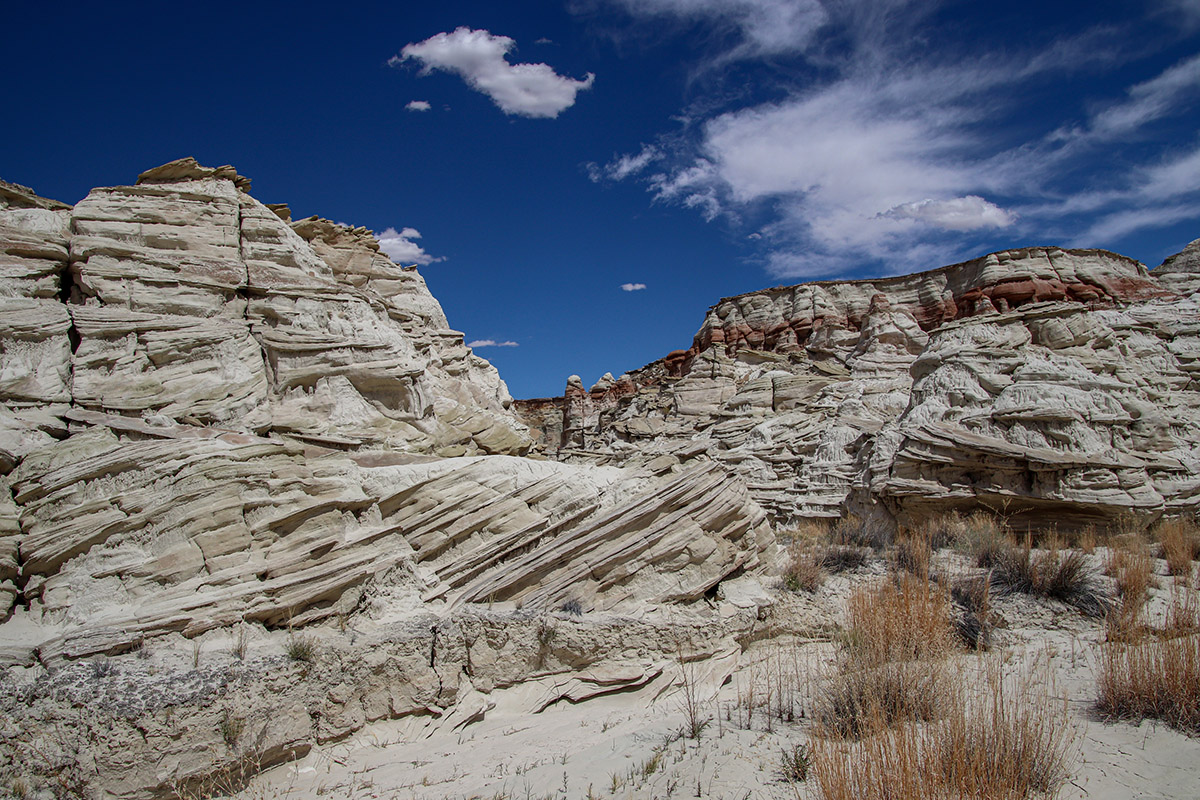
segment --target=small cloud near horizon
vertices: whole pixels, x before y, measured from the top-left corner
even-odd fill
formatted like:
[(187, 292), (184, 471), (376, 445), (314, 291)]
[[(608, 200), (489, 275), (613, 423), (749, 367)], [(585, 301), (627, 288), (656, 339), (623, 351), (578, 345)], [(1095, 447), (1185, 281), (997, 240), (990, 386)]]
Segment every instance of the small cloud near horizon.
[(518, 347), (519, 343), (511, 340), (503, 341), (498, 341), (491, 339), (482, 339), (469, 342), (467, 346), (473, 349), (487, 347)]
[(457, 74), (473, 89), (486, 95), (506, 114), (535, 118), (556, 118), (561, 112), (575, 104), (577, 92), (591, 88), (595, 75), (589, 72), (582, 81), (559, 75), (545, 63), (508, 63), (507, 56), (517, 43), (512, 38), (494, 35), (486, 30), (474, 30), (464, 26), (449, 33), (439, 33), (419, 43), (410, 43), (388, 62), (392, 67), (414, 58), (422, 63), (422, 76), (440, 70)]
[(421, 238), (421, 234), (416, 229), (407, 227), (399, 231), (390, 226), (377, 236), (382, 251), (394, 262), (398, 264), (412, 264), (425, 265), (446, 260), (442, 257), (435, 257), (426, 252), (422, 247), (413, 240)]
[(643, 283), (625, 283), (620, 286), (621, 289), (626, 292), (631, 292), (644, 290), (648, 287)]
[(431, 105), (428, 101), (420, 100), (414, 100), (406, 104), (405, 108), (410, 111), (415, 111), (422, 112), (431, 110)]

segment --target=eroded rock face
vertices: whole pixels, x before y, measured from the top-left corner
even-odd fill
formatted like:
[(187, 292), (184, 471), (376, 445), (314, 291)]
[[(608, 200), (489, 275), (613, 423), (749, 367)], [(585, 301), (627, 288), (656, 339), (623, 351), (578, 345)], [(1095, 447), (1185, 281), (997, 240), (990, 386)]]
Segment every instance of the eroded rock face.
[(627, 473), (477, 456), (525, 453), (531, 441), (495, 368), (466, 348), (418, 273), (388, 261), (370, 232), (266, 207), (246, 193), (250, 183), (231, 167), (207, 168), (187, 158), (141, 174), (137, 185), (94, 190), (72, 210), (10, 187), (0, 217), (4, 261), (1, 470), (6, 490), (0, 510), (0, 611), (17, 602), (37, 633), (6, 645), (9, 659), (24, 663), (119, 652), (170, 630), (190, 636), (245, 620), (271, 625), (304, 624), (354, 609), (353, 592), (382, 579), (409, 587), (414, 607), (500, 599), (547, 607), (570, 599), (590, 609), (696, 598), (733, 571), (754, 566), (771, 539), (762, 512), (726, 472), (672, 458)]
[(910, 525), (932, 512), (983, 506), (1038, 525), (1050, 514), (1064, 527), (1104, 522), (1131, 513), (1144, 519), (1198, 509), (1200, 465), (1194, 454), (1200, 442), (1200, 387), (1196, 382), (1200, 311), (1196, 299), (1179, 293), (1196, 264), (1187, 250), (1151, 274), (1135, 261), (1104, 251), (1033, 248), (1001, 253), (920, 274), (890, 279), (817, 283), (772, 289), (723, 300), (711, 309), (692, 346), (591, 392), (570, 384), (557, 406), (563, 410), (557, 448), (546, 426), (551, 400), (520, 401), (517, 408), (543, 433), (540, 446), (562, 459), (617, 464), (637, 463), (661, 453), (704, 454), (739, 475), (778, 524), (813, 516), (836, 517), (853, 511), (886, 525)]

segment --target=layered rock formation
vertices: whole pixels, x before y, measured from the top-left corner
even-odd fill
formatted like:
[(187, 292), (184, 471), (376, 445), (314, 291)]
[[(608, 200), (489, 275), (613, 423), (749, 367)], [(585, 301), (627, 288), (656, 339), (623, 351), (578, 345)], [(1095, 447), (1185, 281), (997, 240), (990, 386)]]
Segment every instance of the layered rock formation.
[[(1200, 309), (1184, 278), (1195, 265), (1187, 250), (1152, 274), (1135, 261), (1105, 251), (1026, 248), (899, 278), (803, 284), (727, 298), (711, 308), (691, 347), (585, 393), (581, 383), (569, 384), (563, 399), (518, 402), (542, 447), (562, 459), (626, 465), (661, 453), (704, 454), (744, 478), (756, 499), (782, 524), (813, 516), (837, 517), (854, 511), (885, 526), (912, 524), (935, 511), (983, 506), (1034, 525), (1052, 517), (1064, 526), (1104, 523), (1129, 512), (1144, 519), (1200, 508), (1200, 388), (1196, 381), (1200, 348)], [(561, 426), (546, 425), (552, 408), (561, 412)]]
[[(184, 158), (141, 174), (136, 185), (96, 189), (72, 209), (13, 184), (0, 184), (0, 660), (11, 678), (0, 693), (0, 773), (25, 771), (46, 784), (125, 797), (179, 796), (215, 776), (247, 773), (247, 754), (219, 724), (231, 711), (262, 726), (253, 746), (254, 770), (303, 753), (311, 743), (347, 735), (374, 718), (422, 713), (473, 718), (474, 688), (593, 665), (594, 685), (579, 677), (566, 694), (582, 698), (650, 680), (644, 655), (673, 652), (679, 641), (631, 621), (624, 629), (652, 631), (637, 657), (605, 626), (551, 644), (545, 615), (561, 607), (613, 620), (718, 595), (721, 581), (764, 566), (774, 553), (772, 528), (739, 479), (710, 461), (667, 456), (625, 469), (522, 459), (533, 443), (495, 369), (463, 344), (417, 271), (392, 264), (369, 231), (314, 218), (292, 221), (286, 205), (263, 206), (233, 167), (208, 168)], [(282, 687), (274, 682), (282, 646), (308, 630), (339, 636), (341, 668), (323, 657), (321, 670)], [(212, 638), (250, 629), (271, 655), (243, 664), (242, 654), (210, 664)], [(110, 658), (125, 655), (119, 693), (102, 689)], [(460, 630), (476, 630), (464, 650)]]
[(0, 600), (33, 627), (0, 639), (0, 651), (9, 662), (28, 663), (117, 653), (174, 630), (189, 637), (246, 620), (271, 626), (300, 625), (354, 612), (366, 587), (395, 584), (410, 610), (491, 600), (551, 607), (571, 599), (588, 610), (697, 598), (728, 574), (756, 565), (771, 539), (762, 514), (739, 482), (710, 464), (683, 465), (674, 457), (635, 471), (585, 469), (499, 457), (526, 453), (530, 434), (509, 409), (512, 400), (494, 368), (463, 345), (418, 273), (388, 261), (370, 232), (312, 218), (292, 222), (285, 206), (266, 207), (248, 194), (249, 182), (231, 167), (207, 168), (187, 158), (143, 173), (135, 186), (96, 189), (72, 209), (6, 183), (1, 213), (0, 386)]

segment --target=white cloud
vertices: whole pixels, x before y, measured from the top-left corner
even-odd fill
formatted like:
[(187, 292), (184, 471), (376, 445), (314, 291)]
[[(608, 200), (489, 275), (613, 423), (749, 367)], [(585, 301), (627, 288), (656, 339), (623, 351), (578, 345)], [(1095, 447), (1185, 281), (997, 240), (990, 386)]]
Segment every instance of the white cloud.
[(398, 232), (394, 227), (389, 227), (377, 236), (382, 251), (394, 262), (398, 264), (414, 264), (425, 265), (444, 260), (426, 253), (422, 247), (412, 240), (421, 238), (421, 234), (414, 228), (404, 228)]
[(662, 158), (662, 152), (656, 147), (652, 145), (643, 145), (642, 149), (636, 154), (627, 154), (617, 157), (602, 167), (594, 163), (587, 164), (589, 178), (594, 182), (598, 182), (606, 178), (610, 180), (619, 181), (640, 173), (653, 162)]
[[(941, 35), (932, 16), (943, 3), (902, 0), (591, 0), (618, 6), (640, 22), (671, 21), (683, 25), (709, 64), (754, 57), (772, 61), (772, 74), (788, 74), (779, 63), (806, 63), (803, 81), (769, 86), (777, 99), (708, 116), (687, 114), (678, 132), (588, 172), (593, 179), (634, 177), (643, 181), (655, 200), (694, 209), (707, 220), (748, 221), (759, 237), (754, 243), (771, 274), (781, 277), (832, 275), (854, 269), (901, 271), (927, 268), (973, 254), (990, 232), (1012, 226), (1021, 236), (1063, 238), (1113, 213), (1137, 209), (1088, 230), (1095, 246), (1154, 223), (1153, 207), (1166, 219), (1185, 220), (1200, 188), (1200, 152), (1179, 154), (1157, 166), (1146, 160), (1179, 142), (1161, 126), (1186, 120), (1193, 100), (1200, 99), (1200, 55), (1190, 57), (1104, 102), (1082, 96), (1087, 113), (1061, 106), (1031, 106), (1029, 96), (1079, 70), (1109, 72), (1135, 55), (1112, 29), (1096, 25), (1069, 38), (987, 48), (927, 47), (929, 39)], [(1200, 0), (1175, 0), (1197, 8)]]
[(1106, 108), (1096, 114), (1092, 122), (1092, 127), (1095, 132), (1105, 135), (1120, 135), (1139, 128), (1170, 113), (1179, 113), (1181, 104), (1200, 95), (1200, 54), (1180, 62), (1151, 79), (1133, 86), (1127, 91), (1127, 99)]
[(620, 286), (621, 289), (626, 292), (631, 292), (643, 290), (647, 288), (646, 284), (642, 283), (625, 283)]
[(589, 72), (583, 81), (557, 75), (547, 64), (510, 64), (506, 57), (516, 44), (510, 37), (492, 35), (489, 31), (461, 27), (450, 33), (440, 33), (422, 42), (408, 44), (389, 63), (395, 64), (412, 58), (423, 63), (423, 75), (435, 69), (459, 74), (474, 89), (489, 96), (504, 113), (535, 118), (554, 118), (575, 103), (577, 93), (592, 86), (595, 76)]
[(1008, 212), (976, 195), (969, 195), (947, 200), (926, 200), (901, 204), (883, 212), (882, 216), (898, 219), (909, 219), (925, 223), (944, 230), (961, 231), (1005, 227), (1013, 223), (1013, 216)]
[(716, 27), (718, 33), (737, 39), (734, 46), (725, 56), (725, 60), (786, 53), (805, 49), (811, 44), (818, 30), (828, 22), (829, 14), (819, 0), (614, 0), (634, 18), (665, 18), (690, 22), (702, 21)]
[(520, 343), (513, 341), (498, 341), (490, 339), (481, 339), (469, 342), (467, 346), (471, 348), (496, 347), (517, 347)]
[(410, 111), (417, 111), (422, 112), (431, 110), (431, 105), (428, 101), (418, 100), (414, 100), (406, 104), (405, 108)]

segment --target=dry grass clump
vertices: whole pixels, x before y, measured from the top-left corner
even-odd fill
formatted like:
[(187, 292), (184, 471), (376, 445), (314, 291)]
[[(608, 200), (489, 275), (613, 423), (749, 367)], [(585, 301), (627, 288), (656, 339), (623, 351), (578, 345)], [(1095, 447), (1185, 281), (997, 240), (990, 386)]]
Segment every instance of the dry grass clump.
[(991, 580), (995, 587), (1008, 591), (1019, 592), (1042, 598), (1055, 599), (1074, 607), (1086, 615), (1094, 617), (1103, 617), (1112, 610), (1112, 601), (1106, 588), (1101, 584), (1088, 564), (1087, 556), (1076, 550), (1063, 551), (1055, 546), (1048, 550), (1034, 551), (1028, 542), (1023, 546), (1008, 546), (993, 559)]
[(934, 549), (930, 532), (926, 530), (918, 530), (906, 532), (900, 536), (892, 553), (892, 561), (896, 568), (924, 580), (928, 580), (930, 576), (930, 568)]
[(837, 671), (817, 699), (815, 711), (820, 735), (840, 739), (865, 737), (901, 722), (935, 719), (953, 687), (944, 659), (956, 647), (950, 623), (949, 605), (944, 595), (928, 583), (904, 574), (874, 587), (857, 590), (849, 599), (846, 631)]
[(859, 547), (867, 547), (877, 550), (883, 549), (890, 543), (892, 538), (890, 530), (882, 524), (866, 521), (854, 514), (850, 514), (835, 523), (829, 534), (829, 540), (831, 544)]
[(1002, 524), (992, 516), (983, 512), (976, 512), (963, 520), (963, 527), (954, 545), (961, 551), (973, 558), (979, 567), (990, 568), (997, 556), (1012, 545), (1011, 536)]
[(1149, 588), (1156, 584), (1153, 573), (1154, 561), (1143, 541), (1137, 541), (1110, 548), (1104, 572), (1115, 579), (1120, 604), (1106, 619), (1107, 637), (1109, 641), (1130, 640), (1137, 636), (1142, 624), (1143, 609), (1149, 597)]
[(990, 600), (990, 575), (960, 579), (953, 583), (950, 590), (951, 599), (961, 612), (954, 616), (954, 629), (963, 643), (973, 650), (986, 650), (991, 646), (992, 632), (998, 623), (998, 615), (993, 612)]
[(813, 546), (795, 542), (789, 548), (789, 563), (782, 577), (784, 586), (788, 591), (814, 593), (820, 589), (824, 582), (826, 576), (819, 556)]
[(976, 800), (1023, 800), (1034, 797), (1053, 798), (1067, 780), (1075, 734), (1064, 702), (1054, 697), (1019, 691), (1016, 687), (1033, 681), (1004, 682), (997, 666), (990, 669), (985, 693), (979, 698), (966, 698), (960, 681), (953, 696), (944, 698), (946, 712), (943, 719), (934, 723), (898, 725), (857, 741), (813, 738), (810, 770), (824, 800), (944, 800), (948, 798), (972, 798)]
[(1107, 644), (1101, 651), (1097, 706), (1101, 713), (1112, 719), (1140, 720), (1146, 718), (1159, 719), (1193, 735), (1200, 734), (1200, 635), (1189, 635), (1166, 639), (1147, 637), (1137, 642)]
[(866, 548), (844, 545), (831, 544), (818, 548), (817, 552), (820, 564), (826, 571), (835, 574), (859, 568), (865, 565), (869, 559), (870, 550)]
[(1162, 557), (1167, 561), (1168, 571), (1171, 575), (1189, 577), (1192, 573), (1192, 562), (1200, 556), (1200, 528), (1194, 520), (1179, 518), (1159, 522), (1152, 531), (1154, 537), (1161, 547)]
[(847, 616), (846, 653), (854, 665), (876, 666), (895, 661), (942, 659), (955, 649), (947, 597), (929, 583), (902, 575), (871, 587), (858, 590), (848, 599)]

